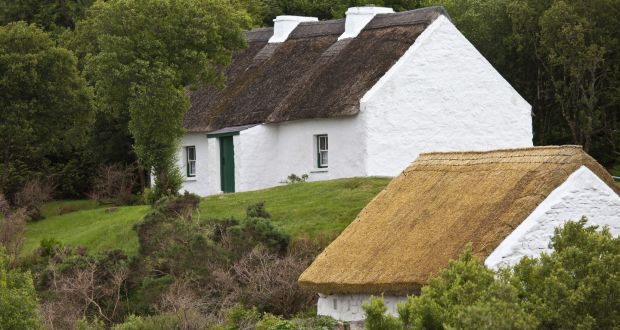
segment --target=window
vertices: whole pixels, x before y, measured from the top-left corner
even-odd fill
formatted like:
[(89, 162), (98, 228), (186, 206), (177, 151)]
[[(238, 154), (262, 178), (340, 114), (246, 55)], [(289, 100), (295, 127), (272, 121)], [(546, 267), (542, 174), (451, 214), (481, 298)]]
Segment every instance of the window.
[(328, 166), (328, 136), (326, 135), (318, 135), (316, 136), (317, 140), (317, 164), (319, 168), (327, 168)]
[(196, 153), (195, 146), (187, 146), (186, 148), (185, 146), (186, 152), (186, 161), (187, 173), (187, 177), (195, 177), (196, 175)]

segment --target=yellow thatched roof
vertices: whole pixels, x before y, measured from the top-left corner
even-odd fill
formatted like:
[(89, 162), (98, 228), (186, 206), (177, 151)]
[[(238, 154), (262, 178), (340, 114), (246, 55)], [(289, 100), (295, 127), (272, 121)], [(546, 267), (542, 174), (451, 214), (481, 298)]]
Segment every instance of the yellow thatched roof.
[(474, 254), (483, 260), (547, 197), (549, 193), (566, 180), (569, 175), (582, 166), (586, 166), (616, 190), (613, 180), (604, 168), (577, 146), (541, 147), (480, 152), (424, 153), (369, 203), (339, 237), (326, 248), (300, 277), (299, 285), (324, 293), (407, 293), (417, 291), (429, 278), (447, 265), (449, 260), (459, 257), (468, 241), (473, 243)]

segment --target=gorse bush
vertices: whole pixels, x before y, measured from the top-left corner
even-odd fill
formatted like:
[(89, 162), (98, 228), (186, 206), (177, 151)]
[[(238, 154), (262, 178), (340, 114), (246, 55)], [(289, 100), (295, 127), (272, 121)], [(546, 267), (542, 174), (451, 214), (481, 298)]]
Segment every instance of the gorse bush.
[(5, 253), (4, 249), (0, 244), (0, 329), (14, 329), (19, 330), (40, 329), (40, 319), (38, 309), (38, 303), (34, 286), (30, 273), (10, 269), (8, 258)]
[[(472, 256), (470, 247), (459, 260), (450, 262), (447, 268), (422, 289), (421, 295), (411, 297), (399, 307), (399, 316), (402, 326), (407, 329), (612, 329), (620, 326), (620, 250), (620, 238), (614, 238), (606, 227), (600, 231), (594, 226), (586, 226), (586, 218), (576, 222), (568, 222), (561, 228), (557, 228), (551, 240), (552, 254), (543, 254), (538, 258), (524, 258), (516, 265), (496, 272), (487, 268)], [(372, 299), (370, 304), (365, 308), (368, 329), (382, 329), (387, 317), (381, 312), (381, 304)]]
[(368, 302), (362, 304), (362, 308), (366, 316), (365, 327), (369, 330), (398, 330), (403, 329), (403, 325), (399, 319), (393, 316), (386, 314), (387, 308), (382, 298), (372, 296)]
[(265, 203), (266, 202), (262, 201), (255, 204), (249, 205), (246, 209), (246, 216), (249, 218), (261, 218), (270, 219), (271, 215), (266, 211), (265, 207)]

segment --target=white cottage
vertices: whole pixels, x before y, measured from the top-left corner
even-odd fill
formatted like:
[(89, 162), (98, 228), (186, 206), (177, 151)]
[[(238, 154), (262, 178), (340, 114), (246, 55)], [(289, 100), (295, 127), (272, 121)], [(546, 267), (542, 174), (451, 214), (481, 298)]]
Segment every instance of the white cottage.
[(315, 260), (299, 279), (299, 284), (320, 294), (318, 302), (318, 314), (331, 316), (342, 321), (358, 321), (365, 318), (360, 305), (372, 295), (384, 295), (390, 313), (396, 314), (396, 304), (405, 300), (407, 295), (418, 293), (431, 277), (447, 266), (450, 260), (460, 256), (468, 243), (472, 243), (472, 252), (489, 267), (496, 268), (517, 263), (524, 256), (536, 257), (543, 252), (550, 252), (549, 243), (555, 229), (568, 220), (578, 220), (586, 215), (590, 225), (607, 226), (613, 235), (620, 235), (620, 191), (607, 171), (578, 146), (550, 146), (478, 152), (425, 153), (420, 156), (364, 208), (357, 217)]
[(360, 176), (396, 176), (422, 152), (433, 151), (482, 150), (532, 146), (531, 107), (455, 27), (442, 7), (434, 7), (396, 13), (389, 8), (370, 7), (353, 7), (346, 12), (346, 19), (323, 21), (308, 17), (280, 16), (274, 20), (275, 28), (262, 28), (247, 32), (248, 48), (235, 55), (232, 63), (226, 70), (227, 86), (223, 89), (206, 88), (191, 93), (192, 106), (185, 119), (186, 133), (178, 156), (185, 179), (182, 189), (202, 195), (259, 189), (279, 185), (289, 174), (308, 174), (311, 181)]

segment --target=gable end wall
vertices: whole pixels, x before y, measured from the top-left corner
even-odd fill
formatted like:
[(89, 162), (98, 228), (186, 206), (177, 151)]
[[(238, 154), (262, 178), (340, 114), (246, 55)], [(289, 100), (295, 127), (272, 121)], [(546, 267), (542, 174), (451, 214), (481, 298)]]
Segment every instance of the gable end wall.
[(609, 226), (610, 232), (615, 236), (620, 235), (620, 197), (605, 183), (587, 167), (583, 166), (570, 175), (564, 183), (557, 188), (509, 235), (502, 242), (489, 256), (484, 263), (491, 268), (497, 268), (516, 264), (523, 256), (536, 257), (543, 252), (550, 253), (549, 243), (554, 233), (554, 229), (561, 226), (568, 220), (578, 221), (583, 215), (588, 218), (588, 225)]
[(455, 27), (446, 17), (440, 16), (422, 33), (411, 47), (362, 99), (360, 115), (367, 130), (367, 175), (396, 176), (422, 152), (481, 150), (532, 146), (532, 130), (531, 107)]

